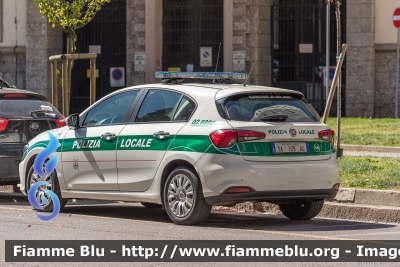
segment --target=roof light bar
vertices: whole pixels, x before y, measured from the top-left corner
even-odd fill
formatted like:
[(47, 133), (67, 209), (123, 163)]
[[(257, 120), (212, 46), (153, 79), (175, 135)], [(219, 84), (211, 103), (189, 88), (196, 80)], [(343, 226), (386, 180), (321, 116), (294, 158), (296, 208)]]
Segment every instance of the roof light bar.
[(248, 78), (248, 74), (246, 73), (228, 72), (156, 72), (155, 75), (156, 78), (167, 79), (225, 79), (244, 80)]

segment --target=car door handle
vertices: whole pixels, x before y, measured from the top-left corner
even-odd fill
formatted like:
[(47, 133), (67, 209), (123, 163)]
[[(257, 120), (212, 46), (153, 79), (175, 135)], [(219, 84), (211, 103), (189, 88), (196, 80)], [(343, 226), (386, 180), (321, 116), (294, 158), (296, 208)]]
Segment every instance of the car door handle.
[(117, 134), (108, 132), (106, 133), (101, 135), (101, 138), (105, 140), (110, 140), (115, 138), (117, 136), (115, 135)]
[(159, 139), (167, 139), (170, 135), (170, 133), (169, 132), (159, 131), (160, 132), (156, 132), (152, 135), (156, 138)]

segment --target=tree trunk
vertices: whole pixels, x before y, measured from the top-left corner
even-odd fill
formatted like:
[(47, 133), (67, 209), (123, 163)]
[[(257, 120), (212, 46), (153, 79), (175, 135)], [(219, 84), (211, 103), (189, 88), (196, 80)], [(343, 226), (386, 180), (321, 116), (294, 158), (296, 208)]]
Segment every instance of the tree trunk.
[[(67, 35), (67, 54), (74, 54), (75, 50), (75, 32), (74, 30), (70, 30)], [(75, 62), (71, 59), (72, 60), (68, 60), (68, 70), (67, 68), (68, 76), (68, 89), (67, 87), (68, 96), (67, 96), (69, 101), (68, 102), (70, 103), (71, 86), (72, 70), (74, 63)]]

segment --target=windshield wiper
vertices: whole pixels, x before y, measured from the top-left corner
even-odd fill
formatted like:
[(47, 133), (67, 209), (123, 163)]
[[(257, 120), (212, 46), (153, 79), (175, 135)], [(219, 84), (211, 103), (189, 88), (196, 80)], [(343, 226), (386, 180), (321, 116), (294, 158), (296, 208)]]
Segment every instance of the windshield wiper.
[(42, 110), (34, 110), (36, 111), (32, 111), (29, 113), (32, 117), (35, 113), (35, 115), (40, 114), (44, 114), (44, 111)]
[(276, 121), (283, 122), (287, 120), (288, 116), (289, 115), (273, 115), (271, 116), (265, 116), (258, 119), (261, 121)]
[[(40, 114), (48, 115), (52, 117), (53, 117), (54, 114), (54, 116), (56, 115), (52, 112), (45, 110), (34, 110), (36, 111), (32, 111), (28, 114), (30, 114), (30, 116), (34, 117), (36, 116), (37, 118), (37, 115), (42, 115)], [(53, 115), (50, 115), (51, 114)]]

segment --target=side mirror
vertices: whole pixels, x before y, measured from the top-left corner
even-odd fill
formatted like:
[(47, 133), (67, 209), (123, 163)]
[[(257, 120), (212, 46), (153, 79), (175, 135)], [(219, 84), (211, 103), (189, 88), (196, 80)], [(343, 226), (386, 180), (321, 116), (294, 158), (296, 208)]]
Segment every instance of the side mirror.
[(73, 114), (69, 116), (68, 116), (66, 120), (67, 126), (70, 128), (78, 128), (80, 127), (79, 120), (79, 114)]

